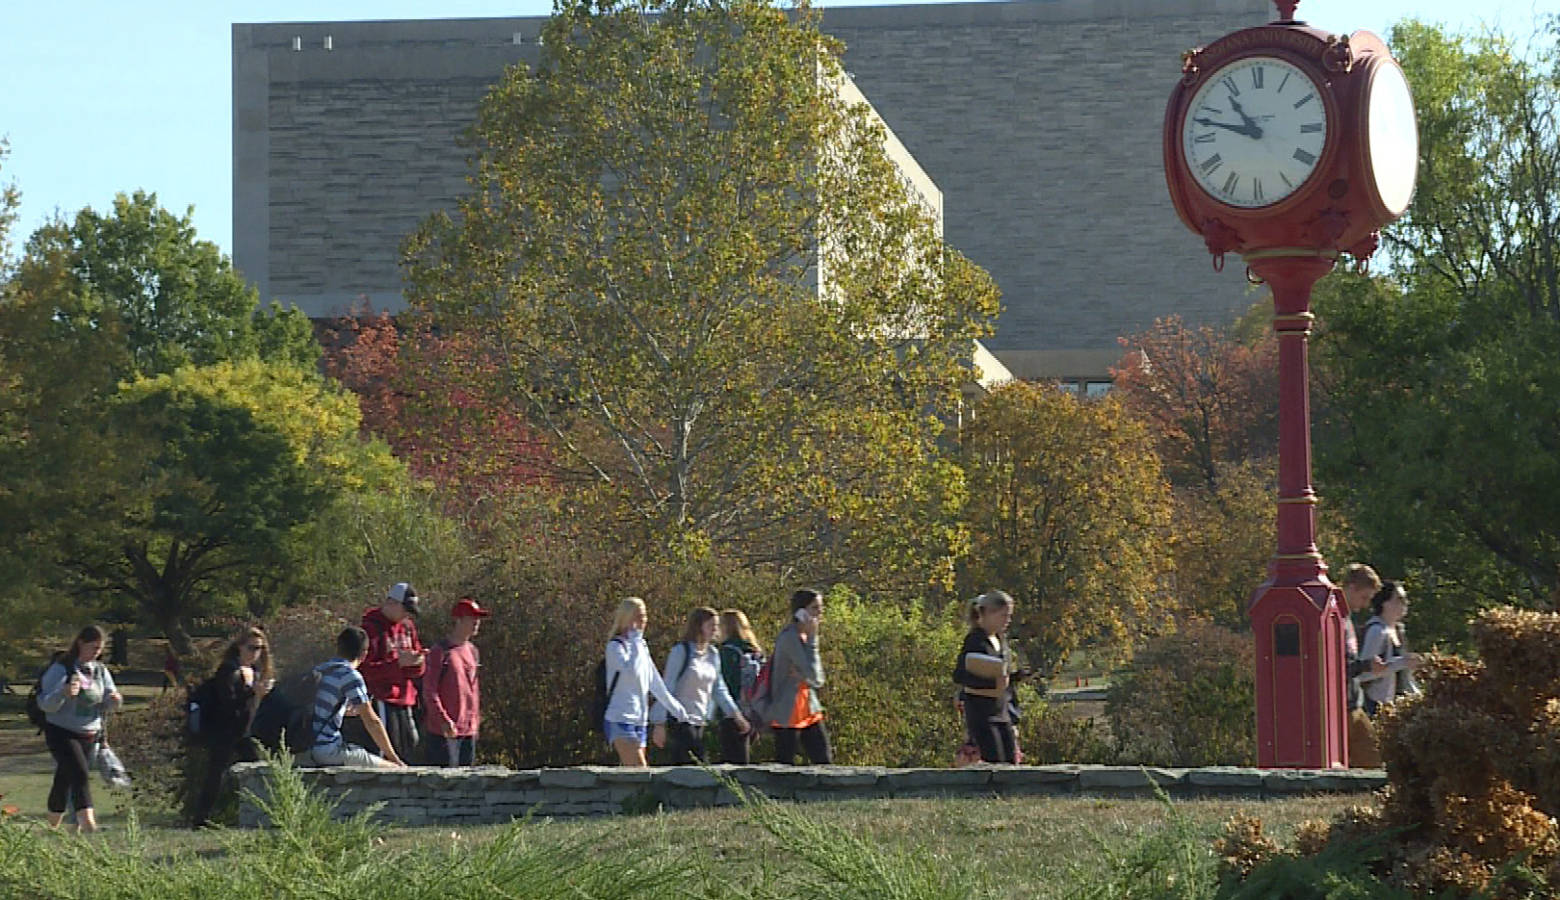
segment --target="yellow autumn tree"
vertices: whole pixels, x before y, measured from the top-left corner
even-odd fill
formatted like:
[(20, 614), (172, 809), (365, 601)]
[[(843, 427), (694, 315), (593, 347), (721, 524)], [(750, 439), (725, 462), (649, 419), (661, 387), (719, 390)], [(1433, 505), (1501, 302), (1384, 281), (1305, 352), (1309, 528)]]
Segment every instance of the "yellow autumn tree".
[(1013, 637), (1035, 667), (1054, 671), (1068, 653), (1085, 643), (1125, 652), (1137, 637), (1167, 625), (1176, 603), (1168, 587), (1171, 496), (1148, 430), (1111, 398), (1081, 400), (1048, 384), (1010, 383), (981, 400), (963, 437), (969, 496), (964, 516), (971, 535), (971, 551), (961, 579), (967, 594), (991, 588), (1007, 589), (1017, 600)]

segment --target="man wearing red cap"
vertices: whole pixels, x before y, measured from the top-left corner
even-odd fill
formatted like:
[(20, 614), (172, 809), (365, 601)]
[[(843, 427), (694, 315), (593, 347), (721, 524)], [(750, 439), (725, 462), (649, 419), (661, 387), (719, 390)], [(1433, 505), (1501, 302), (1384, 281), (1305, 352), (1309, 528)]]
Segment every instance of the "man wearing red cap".
[(471, 640), (478, 632), (481, 620), (491, 614), (468, 596), (458, 601), (451, 610), (452, 624), (448, 638), (429, 649), (423, 679), (427, 760), (430, 765), (451, 766), (468, 766), (473, 764), (475, 743), (480, 721), (479, 688), (479, 652)]

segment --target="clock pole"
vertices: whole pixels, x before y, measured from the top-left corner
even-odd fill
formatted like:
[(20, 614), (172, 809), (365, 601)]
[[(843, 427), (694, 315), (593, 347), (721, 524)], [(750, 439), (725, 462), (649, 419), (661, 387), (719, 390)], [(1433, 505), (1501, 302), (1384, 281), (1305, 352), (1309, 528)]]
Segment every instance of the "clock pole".
[(1256, 251), (1246, 256), (1249, 268), (1271, 288), (1274, 305), (1274, 328), (1279, 344), (1279, 462), (1276, 554), (1269, 568), (1274, 585), (1309, 585), (1324, 576), (1327, 569), (1317, 548), (1314, 510), (1318, 499), (1312, 487), (1309, 392), (1308, 341), (1314, 316), (1310, 310), (1311, 287), (1332, 269), (1337, 255), (1310, 251)]
[(1259, 670), (1257, 682), (1258, 764), (1264, 767), (1330, 768), (1348, 766), (1346, 668), (1343, 616), (1347, 614), (1341, 591), (1326, 578), (1327, 567), (1316, 543), (1316, 495), (1312, 483), (1308, 346), (1314, 316), (1310, 310), (1312, 288), (1335, 264), (1337, 253), (1294, 248), (1249, 251), (1243, 256), (1251, 272), (1270, 286), (1274, 305), (1273, 325), (1279, 346), (1279, 456), (1275, 554), (1269, 564), (1268, 579), (1255, 590), (1250, 608), (1257, 644)]
[(1331, 583), (1316, 541), (1316, 493), (1312, 486), (1308, 351), (1311, 290), (1344, 252), (1362, 261), (1377, 249), (1377, 230), (1407, 210), (1417, 163), (1417, 137), (1408, 85), (1385, 43), (1367, 31), (1335, 36), (1293, 19), (1298, 0), (1275, 0), (1277, 21), (1239, 31), (1183, 54), (1181, 78), (1167, 106), (1164, 135), (1166, 183), (1179, 218), (1203, 240), (1219, 270), (1227, 254), (1239, 254), (1251, 275), (1271, 287), (1279, 352), (1279, 471), (1275, 553), (1248, 609), (1256, 648), (1257, 752), (1262, 767), (1328, 768), (1348, 765), (1347, 614), (1341, 591)]

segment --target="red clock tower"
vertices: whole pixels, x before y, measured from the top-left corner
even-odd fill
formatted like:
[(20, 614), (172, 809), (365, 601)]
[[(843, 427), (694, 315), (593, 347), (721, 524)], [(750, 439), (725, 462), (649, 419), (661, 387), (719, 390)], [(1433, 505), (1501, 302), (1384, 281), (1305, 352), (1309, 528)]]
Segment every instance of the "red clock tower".
[(1315, 29), (1293, 18), (1300, 0), (1275, 0), (1280, 18), (1267, 25), (1245, 29), (1184, 54), (1181, 78), (1169, 101), (1164, 130), (1165, 168), (1170, 195), (1182, 222), (1202, 237), (1219, 270), (1228, 254), (1240, 254), (1250, 279), (1268, 284), (1273, 294), (1280, 369), (1280, 411), (1277, 551), (1249, 607), (1256, 642), (1258, 758), (1263, 767), (1323, 768), (1348, 765), (1342, 594), (1326, 577), (1327, 568), (1317, 548), (1311, 469), (1307, 347), (1313, 316), (1309, 309), (1312, 287), (1344, 253), (1363, 263), (1377, 248), (1379, 228), (1407, 211), (1417, 170), (1417, 129), (1408, 83), (1383, 41), (1367, 31), (1341, 37)]

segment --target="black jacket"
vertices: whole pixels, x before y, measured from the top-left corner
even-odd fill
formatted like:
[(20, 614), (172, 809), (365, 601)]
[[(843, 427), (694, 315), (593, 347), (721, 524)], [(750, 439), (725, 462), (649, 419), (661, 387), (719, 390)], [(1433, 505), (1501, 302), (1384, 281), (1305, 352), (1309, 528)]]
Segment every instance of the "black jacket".
[(228, 742), (237, 741), (249, 733), (256, 706), (255, 686), (245, 683), (236, 661), (228, 660), (222, 663), (213, 677), (213, 687), (216, 697), (216, 708), (209, 713), (214, 716), (212, 729), (208, 733), (211, 740)]

